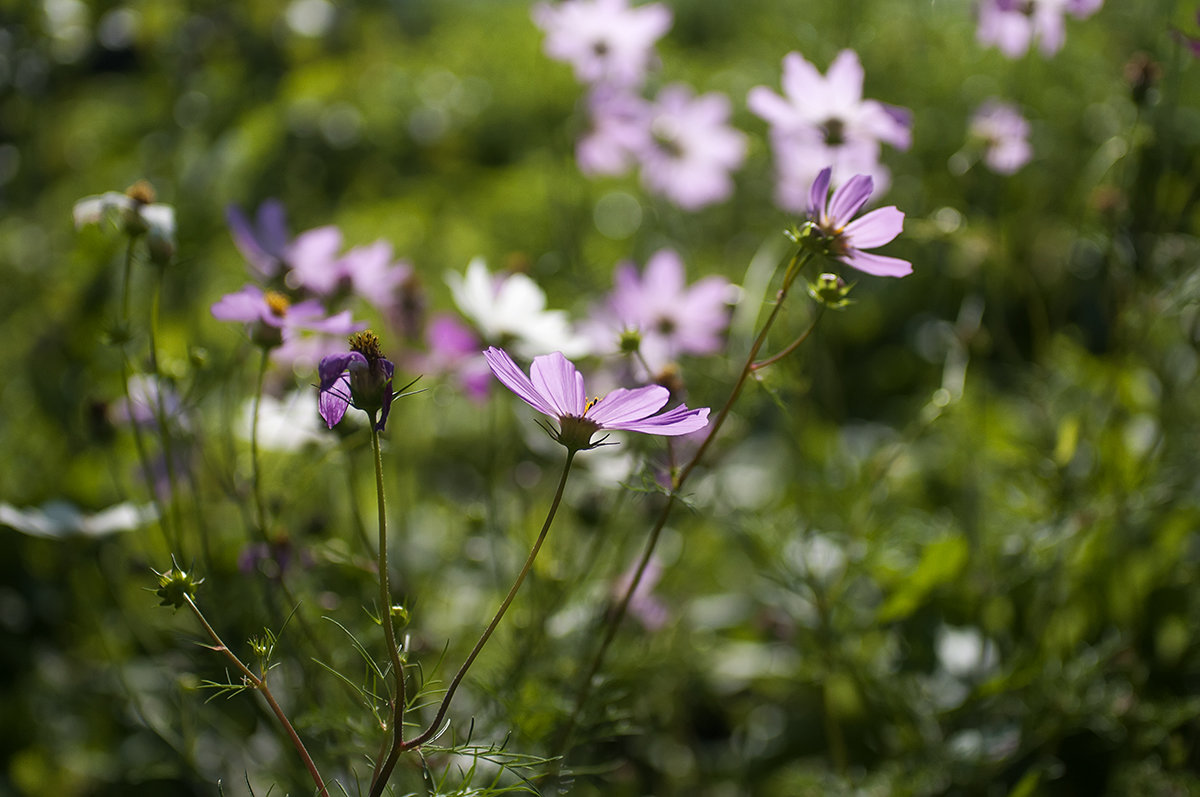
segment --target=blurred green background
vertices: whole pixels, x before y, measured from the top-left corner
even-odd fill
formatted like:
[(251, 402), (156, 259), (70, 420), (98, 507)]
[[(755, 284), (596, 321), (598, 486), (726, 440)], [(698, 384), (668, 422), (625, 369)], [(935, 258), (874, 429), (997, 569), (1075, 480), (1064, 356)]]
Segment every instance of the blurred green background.
[[(612, 284), (612, 265), (674, 246), (694, 278), (717, 273), (741, 285), (751, 262), (783, 259), (789, 218), (771, 205), (773, 170), (764, 123), (744, 108), (751, 86), (778, 87), (781, 57), (794, 49), (823, 69), (841, 48), (855, 48), (866, 67), (865, 96), (912, 109), (914, 147), (884, 155), (894, 181), (883, 201), (907, 212), (905, 233), (886, 251), (916, 264), (906, 280), (860, 279), (848, 310), (826, 314), (811, 341), (749, 388), (660, 550), (665, 572), (655, 591), (674, 619), (654, 634), (627, 620), (568, 755), (572, 793), (606, 795), (912, 794), (1061, 795), (1200, 794), (1200, 542), (1200, 358), (1200, 67), (1174, 31), (1200, 35), (1191, 3), (1110, 3), (1084, 22), (1069, 17), (1063, 51), (1011, 61), (976, 43), (971, 2), (676, 0), (655, 78), (729, 94), (750, 149), (732, 200), (690, 215), (644, 193), (634, 178), (585, 179), (573, 161), (583, 96), (568, 67), (545, 58), (525, 1), (0, 2), (0, 502), (24, 508), (63, 498), (87, 512), (146, 498), (131, 437), (108, 419), (123, 392), (119, 351), (107, 342), (120, 296), (122, 241), (110, 231), (72, 228), (74, 201), (147, 178), (178, 214), (178, 257), (164, 274), (158, 342), (161, 370), (182, 393), (189, 418), (176, 432), (189, 477), (177, 507), (193, 540), (186, 563), (206, 578), (198, 600), (232, 647), (288, 618), (276, 687), (325, 773), (355, 795), (383, 736), (355, 695), (313, 658), (361, 682), (364, 667), (331, 617), (382, 651), (369, 616), (375, 574), (354, 529), (374, 527), (369, 445), (361, 429), (332, 446), (263, 455), (273, 534), (293, 555), (286, 577), (238, 570), (249, 527), (247, 443), (232, 432), (241, 403), (253, 393), (256, 356), (239, 327), (212, 320), (209, 305), (248, 280), (225, 224), (225, 206), (282, 199), (293, 231), (337, 223), (351, 246), (386, 238), (415, 267), (433, 310), (452, 310), (443, 275), (482, 254), (492, 266), (529, 271), (557, 306), (582, 316)], [(41, 539), (0, 527), (0, 794), (59, 795), (312, 793), (304, 772), (254, 694), (214, 698), (200, 683), (227, 677), (190, 616), (155, 606), (153, 568), (170, 567), (169, 553), (154, 528), (98, 538)], [(395, 411), (388, 432), (389, 496), (414, 649), (427, 677), (448, 677), (518, 568), (553, 491), (559, 461), (507, 393), (479, 406), (436, 379)], [(473, 744), (548, 756), (617, 578), (639, 551), (658, 499), (604, 479), (600, 453), (577, 474), (540, 566), (452, 710), (458, 742), (474, 717)], [(949, 168), (974, 107), (993, 95), (1018, 103), (1033, 124), (1034, 161), (1012, 177)], [(396, 793), (454, 793), (521, 782), (476, 752), (402, 765)], [(728, 357), (684, 363), (691, 406), (721, 406), (752, 330), (734, 323)], [(137, 264), (131, 310), (135, 323), (151, 314), (152, 271)], [(799, 292), (774, 345), (802, 331), (813, 311)], [(616, 198), (641, 216), (621, 231), (595, 222)], [(311, 385), (312, 374), (282, 374), (273, 387)], [(653, 441), (626, 446), (659, 459)]]

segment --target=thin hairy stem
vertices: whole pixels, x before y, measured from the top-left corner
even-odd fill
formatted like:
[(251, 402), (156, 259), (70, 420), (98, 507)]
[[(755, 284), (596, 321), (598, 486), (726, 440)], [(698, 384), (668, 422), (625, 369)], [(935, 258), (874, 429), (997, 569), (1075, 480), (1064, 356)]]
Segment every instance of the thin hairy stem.
[(557, 489), (540, 532), (522, 568), (497, 612), (450, 683), (433, 720), (424, 732), (410, 740), (393, 748), (372, 786), (370, 797), (379, 797), (401, 752), (419, 747), (434, 738), (439, 732), (455, 693), (472, 665), (500, 623), (532, 568), (555, 517), (562, 498), (567, 480), (576, 451), (569, 448)]
[(673, 481), (672, 488), (652, 528), (635, 571), (614, 610), (608, 618), (599, 646), (580, 682), (573, 710), (560, 734), (558, 742), (552, 755), (560, 761), (568, 749), (576, 726), (589, 697), (596, 677), (648, 566), (666, 523), (686, 481), (707, 451), (723, 425), (754, 369), (755, 360), (780, 312), (793, 283), (810, 256), (800, 249), (790, 260), (772, 310), (749, 349), (743, 366), (728, 399), (708, 428), (708, 433), (693, 457), (679, 471)]
[(215, 644), (214, 650), (225, 655), (253, 688), (260, 692), (283, 727), (289, 739), (300, 755), (316, 786), (320, 795), (328, 797), (328, 792), (316, 765), (290, 721), (270, 690), (265, 678), (257, 675), (241, 661), (239, 657), (228, 648), (217, 633), (207, 621), (203, 614), (190, 595), (185, 595), (188, 606)]
[(252, 466), (252, 487), (254, 498), (256, 516), (255, 520), (258, 532), (263, 540), (269, 542), (267, 531), (266, 509), (262, 491), (261, 478), (261, 469), (258, 445), (258, 427), (262, 396), (269, 355), (269, 350), (263, 346), (257, 376), (256, 387), (251, 424), (250, 439)]

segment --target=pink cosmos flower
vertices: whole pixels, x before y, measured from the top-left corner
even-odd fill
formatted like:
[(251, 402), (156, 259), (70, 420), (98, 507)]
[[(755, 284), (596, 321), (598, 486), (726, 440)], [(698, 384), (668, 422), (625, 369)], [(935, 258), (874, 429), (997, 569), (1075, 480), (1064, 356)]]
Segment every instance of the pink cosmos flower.
[(1103, 0), (982, 0), (978, 10), (977, 40), (983, 45), (996, 45), (1006, 57), (1015, 58), (1025, 54), (1035, 38), (1043, 55), (1047, 57), (1054, 55), (1062, 46), (1065, 40), (1064, 14), (1069, 13), (1080, 19), (1088, 17), (1101, 7)]
[(815, 179), (810, 193), (809, 218), (822, 238), (827, 250), (844, 263), (863, 272), (879, 276), (902, 277), (912, 272), (912, 264), (901, 259), (868, 253), (861, 249), (878, 247), (891, 241), (902, 231), (904, 214), (893, 206), (876, 209), (857, 219), (852, 220), (871, 197), (873, 180), (867, 175), (856, 175), (829, 195), (831, 171), (827, 166)]
[(576, 157), (580, 170), (587, 175), (625, 175), (638, 164), (638, 154), (648, 146), (651, 106), (645, 99), (627, 90), (599, 87), (588, 94), (587, 103), (592, 127), (576, 144)]
[(705, 277), (689, 287), (686, 283), (686, 271), (682, 258), (672, 249), (662, 249), (651, 256), (641, 274), (633, 263), (627, 262), (617, 266), (614, 288), (606, 304), (593, 317), (593, 329), (598, 351), (612, 350), (622, 333), (629, 330), (638, 331), (640, 338), (640, 351), (651, 369), (659, 369), (684, 354), (702, 355), (715, 353), (722, 348), (734, 291), (731, 283), (719, 276)]
[(606, 430), (618, 430), (670, 436), (683, 435), (708, 425), (709, 408), (689, 409), (682, 404), (664, 413), (654, 415), (669, 400), (669, 390), (658, 385), (630, 389), (618, 388), (599, 399), (587, 400), (582, 376), (571, 362), (558, 352), (534, 358), (528, 378), (507, 353), (495, 346), (484, 351), (484, 356), (498, 380), (536, 410), (558, 421), (559, 428), (549, 433), (572, 452), (594, 448), (604, 440), (592, 441), (593, 433)]
[(226, 218), (234, 243), (256, 277), (264, 281), (272, 280), (287, 270), (287, 253), (291, 240), (287, 227), (285, 208), (279, 200), (270, 199), (260, 204), (253, 224), (237, 205), (229, 205), (226, 211)]
[(1014, 105), (993, 99), (982, 104), (972, 116), (969, 125), (969, 135), (983, 143), (984, 149), (983, 161), (988, 168), (997, 173), (1007, 175), (1013, 174), (1031, 160), (1033, 152), (1029, 142), (1030, 125)]
[(540, 3), (534, 6), (532, 14), (535, 24), (545, 32), (544, 51), (551, 58), (571, 64), (579, 81), (586, 83), (631, 87), (640, 85), (651, 62), (655, 43), (671, 27), (672, 17), (670, 10), (659, 2), (631, 9), (627, 0), (567, 0), (558, 4)]
[(272, 291), (265, 292), (255, 285), (247, 284), (241, 291), (225, 295), (211, 306), (211, 313), (217, 320), (242, 322), (248, 325), (251, 338), (257, 343), (271, 347), (279, 346), (301, 331), (310, 331), (342, 336), (365, 328), (365, 324), (358, 324), (352, 321), (350, 311), (345, 311), (333, 316), (327, 316), (324, 307), (314, 299), (293, 304), (282, 294)]
[(820, 164), (831, 165), (838, 183), (854, 174), (872, 174), (881, 185), (886, 181), (886, 171), (878, 162), (881, 144), (888, 144), (904, 151), (911, 145), (911, 119), (908, 110), (863, 98), (864, 71), (856, 52), (844, 49), (837, 55), (824, 76), (796, 51), (783, 58), (782, 97), (763, 85), (751, 89), (746, 100), (750, 110), (768, 122), (771, 128), (771, 141), (777, 168), (777, 200), (781, 207), (792, 212), (802, 212), (807, 192)]
[(647, 142), (640, 154), (642, 182), (650, 192), (661, 195), (685, 210), (694, 210), (726, 199), (732, 195), (734, 188), (731, 172), (739, 168), (746, 154), (746, 137), (728, 124), (731, 109), (728, 97), (715, 91), (695, 97), (691, 88), (681, 84), (673, 84), (662, 88), (649, 113)]

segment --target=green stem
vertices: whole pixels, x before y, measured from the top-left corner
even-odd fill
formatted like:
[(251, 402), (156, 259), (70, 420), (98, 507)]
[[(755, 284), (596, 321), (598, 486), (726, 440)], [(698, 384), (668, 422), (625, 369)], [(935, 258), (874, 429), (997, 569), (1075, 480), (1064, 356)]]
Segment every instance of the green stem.
[(580, 684), (572, 713), (569, 717), (552, 756), (561, 761), (569, 746), (575, 727), (590, 695), (594, 680), (626, 614), (633, 595), (642, 579), (667, 521), (684, 484), (711, 445), (740, 395), (755, 366), (755, 360), (780, 312), (793, 283), (809, 258), (809, 253), (799, 249), (790, 260), (772, 310), (750, 348), (741, 371), (728, 399), (711, 424), (707, 435), (695, 454), (675, 477), (671, 490), (652, 528), (635, 572), (615, 609), (608, 619), (600, 644)]
[(257, 375), (256, 387), (251, 424), (250, 437), (252, 464), (252, 488), (254, 497), (256, 517), (255, 522), (260, 535), (263, 540), (269, 542), (269, 536), (267, 532), (265, 503), (262, 492), (260, 460), (258, 446), (258, 428), (262, 394), (269, 357), (269, 350), (263, 346), (261, 353), (260, 362)]
[(386, 643), (395, 681), (393, 698), (392, 739), (391, 751), (382, 768), (377, 765), (372, 782), (372, 794), (377, 795), (382, 792), (399, 752), (404, 748), (403, 721), (407, 701), (404, 669), (395, 637), (392, 614), (392, 603), (389, 584), (387, 538), (386, 503), (383, 481), (382, 459), (379, 432), (375, 427), (375, 418), (372, 414), (370, 421), (372, 428), (372, 446), (374, 457), (378, 512), (378, 554), (380, 619), (384, 629)]
[(767, 367), (779, 361), (787, 356), (806, 341), (815, 329), (823, 314), (825, 307), (822, 303), (819, 308), (816, 316), (808, 328), (794, 341), (778, 353), (768, 358), (754, 363), (751, 367), (754, 372)]
[(217, 633), (208, 622), (190, 595), (184, 595), (189, 607), (215, 644), (214, 650), (225, 655), (236, 668), (255, 689), (260, 692), (283, 727), (290, 740), (302, 759), (322, 796), (328, 797), (328, 791), (313, 760), (293, 726), (271, 692), (264, 677), (258, 676), (251, 670), (226, 646)]
[(156, 340), (162, 282), (162, 270), (160, 267), (153, 292), (148, 336), (151, 374), (154, 379), (155, 402), (153, 409), (162, 443), (164, 460), (170, 494), (170, 507), (172, 518), (172, 524), (177, 544), (182, 544), (182, 520), (177, 493), (177, 483), (171, 435), (168, 427), (163, 396), (163, 381), (160, 371)]
[(372, 785), (370, 797), (379, 797), (401, 752), (419, 747), (429, 741), (437, 735), (455, 693), (473, 663), (503, 618), (532, 567), (557, 513), (576, 451), (569, 448), (557, 489), (541, 530), (522, 568), (497, 612), (450, 683), (434, 718), (425, 731), (407, 742), (394, 745), (387, 759)]

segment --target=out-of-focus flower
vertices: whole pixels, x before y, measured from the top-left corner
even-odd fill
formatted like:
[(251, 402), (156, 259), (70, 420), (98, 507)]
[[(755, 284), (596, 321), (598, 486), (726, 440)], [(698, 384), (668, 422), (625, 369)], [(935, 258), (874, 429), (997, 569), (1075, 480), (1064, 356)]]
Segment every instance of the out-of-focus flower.
[[(313, 411), (310, 396), (301, 391), (294, 391), (279, 398), (264, 393), (258, 401), (257, 443), (260, 449), (284, 452), (296, 451), (307, 445), (325, 445), (332, 442), (332, 437), (322, 428), (318, 413)], [(237, 428), (238, 436), (246, 441), (250, 439), (256, 399), (251, 397), (243, 404)]]
[[(662, 574), (662, 564), (658, 557), (652, 555), (643, 572), (642, 577), (630, 598), (628, 605), (628, 612), (638, 620), (647, 631), (654, 632), (664, 627), (669, 619), (669, 612), (665, 604), (652, 593)], [(614, 585), (612, 596), (615, 601), (621, 600), (632, 582), (637, 570), (636, 560)]]
[(101, 537), (120, 532), (132, 530), (153, 522), (157, 517), (157, 512), (152, 505), (139, 506), (128, 502), (118, 504), (95, 513), (86, 513), (66, 501), (53, 500), (38, 508), (18, 508), (0, 501), (0, 525), (5, 525), (30, 536), (54, 539), (60, 539), (74, 536)]
[(336, 252), (341, 243), (341, 232), (336, 228), (321, 228), (310, 232), (321, 234), (306, 241), (306, 234), (298, 237), (292, 259), (294, 280), (301, 286), (319, 297), (330, 298), (347, 294), (358, 295), (386, 313), (392, 308), (399, 296), (401, 288), (411, 275), (411, 266), (401, 261), (393, 261), (393, 250), (391, 244), (384, 240), (351, 249), (343, 255), (337, 257)]
[(158, 422), (159, 402), (168, 425), (173, 424), (182, 428), (187, 428), (187, 420), (182, 413), (181, 401), (177, 392), (171, 385), (152, 375), (134, 374), (129, 377), (127, 384), (128, 398), (123, 398), (116, 402), (113, 408), (113, 421), (120, 423), (130, 423), (142, 427), (156, 427)]
[(783, 58), (782, 96), (762, 85), (750, 90), (747, 100), (750, 110), (768, 122), (777, 173), (776, 199), (781, 207), (792, 212), (802, 212), (810, 186), (820, 166), (830, 165), (838, 184), (855, 174), (870, 174), (882, 189), (888, 178), (887, 170), (878, 162), (882, 143), (904, 150), (911, 145), (911, 117), (908, 110), (862, 98), (864, 75), (862, 66), (854, 50), (842, 50), (832, 62), (825, 77), (796, 51)]
[(1032, 158), (1032, 149), (1029, 141), (1030, 125), (1014, 105), (993, 99), (987, 101), (972, 115), (969, 126), (969, 135), (983, 144), (984, 149), (983, 160), (988, 168), (997, 173), (1008, 175), (1015, 173)]
[(153, 188), (147, 181), (139, 181), (124, 192), (110, 192), (86, 197), (76, 202), (73, 209), (73, 216), (76, 229), (80, 229), (90, 224), (101, 224), (107, 221), (117, 224), (123, 233), (131, 237), (145, 236), (147, 247), (152, 261), (160, 265), (168, 263), (176, 249), (176, 230), (175, 211), (173, 206), (155, 202), (156, 196)]
[(606, 430), (620, 430), (670, 436), (686, 434), (708, 425), (709, 408), (689, 409), (683, 405), (654, 416), (669, 400), (669, 390), (657, 385), (632, 389), (618, 388), (599, 399), (587, 400), (582, 375), (562, 353), (557, 352), (534, 358), (528, 378), (505, 351), (492, 346), (483, 353), (498, 380), (530, 406), (558, 421), (559, 429), (549, 430), (553, 438), (573, 452), (593, 448), (604, 441), (592, 441), (593, 434)]
[(623, 263), (616, 268), (614, 289), (607, 302), (593, 317), (592, 329), (597, 350), (613, 349), (624, 332), (637, 331), (639, 339), (639, 351), (651, 369), (657, 370), (685, 354), (705, 355), (719, 351), (723, 344), (723, 334), (729, 322), (729, 307), (736, 291), (726, 279), (716, 276), (705, 277), (689, 287), (686, 283), (686, 270), (681, 257), (674, 250), (662, 249), (651, 256), (641, 274), (633, 263)]
[(212, 305), (211, 312), (217, 320), (246, 322), (252, 341), (267, 347), (277, 347), (301, 330), (305, 330), (334, 335), (345, 335), (365, 328), (364, 324), (353, 322), (349, 310), (328, 317), (324, 308), (317, 300), (307, 300), (293, 304), (281, 293), (264, 290), (248, 283), (241, 291), (226, 295)]
[(587, 99), (591, 128), (576, 144), (576, 157), (580, 170), (587, 175), (624, 175), (637, 165), (640, 153), (648, 147), (651, 112), (651, 105), (642, 97), (623, 89), (599, 88), (590, 92)]
[(670, 10), (659, 2), (631, 8), (626, 0), (567, 0), (558, 4), (540, 3), (534, 6), (532, 14), (535, 24), (545, 32), (544, 51), (551, 58), (570, 64), (578, 80), (590, 84), (601, 83), (626, 87), (641, 85), (652, 60), (655, 42), (671, 27), (672, 17)]
[[(1190, 50), (1193, 56), (1200, 58), (1200, 36), (1195, 36), (1188, 34), (1176, 29), (1172, 31), (1175, 38)], [(1200, 11), (1196, 12), (1196, 22), (1200, 25)]]
[(318, 404), (320, 414), (330, 428), (339, 423), (350, 405), (368, 414), (377, 432), (385, 428), (393, 398), (392, 382), (394, 367), (392, 362), (383, 357), (377, 337), (368, 330), (353, 336), (350, 340), (351, 352), (327, 356), (322, 360), (318, 369), (320, 379)]
[(425, 333), (428, 352), (416, 360), (415, 371), (437, 374), (449, 374), (455, 376), (469, 397), (479, 399), (486, 397), (491, 380), (491, 373), (479, 352), (481, 343), (476, 333), (456, 317), (449, 315), (439, 315), (431, 320)]
[(258, 208), (255, 221), (251, 222), (237, 205), (229, 205), (226, 210), (226, 218), (234, 243), (254, 274), (261, 280), (268, 281), (276, 279), (287, 269), (288, 251), (291, 241), (286, 222), (286, 213), (283, 204), (279, 200), (270, 199), (262, 203)]
[(827, 166), (818, 175), (810, 191), (809, 218), (818, 236), (815, 241), (824, 252), (861, 271), (878, 276), (902, 277), (912, 272), (912, 264), (901, 259), (868, 253), (861, 250), (878, 247), (891, 241), (902, 231), (904, 214), (893, 206), (876, 209), (857, 219), (853, 218), (870, 198), (873, 185), (870, 176), (856, 175), (829, 195), (830, 170)]
[(950, 675), (956, 678), (962, 678), (982, 675), (995, 668), (998, 662), (997, 652), (994, 643), (984, 637), (978, 629), (973, 627), (957, 628), (943, 625), (938, 630), (936, 644), (936, 652), (939, 664)]
[(565, 312), (546, 310), (546, 295), (533, 280), (524, 274), (513, 274), (501, 277), (493, 277), (482, 258), (475, 258), (468, 266), (465, 275), (450, 272), (445, 276), (455, 302), (464, 315), (473, 323), (486, 342), (510, 346), (522, 356), (529, 357), (557, 350), (573, 357), (588, 353), (588, 340), (572, 330)]
[(977, 39), (981, 45), (996, 45), (1006, 57), (1015, 58), (1027, 52), (1035, 38), (1042, 54), (1047, 57), (1054, 55), (1062, 46), (1065, 40), (1064, 14), (1069, 13), (1080, 19), (1088, 17), (1101, 7), (1103, 0), (982, 0), (978, 9)]
[(731, 112), (729, 100), (725, 95), (713, 92), (696, 97), (688, 86), (673, 84), (662, 89), (650, 111), (647, 146), (640, 152), (641, 179), (650, 192), (662, 195), (685, 210), (694, 210), (727, 199), (735, 188), (730, 173), (740, 167), (746, 152), (746, 137), (727, 123)]

